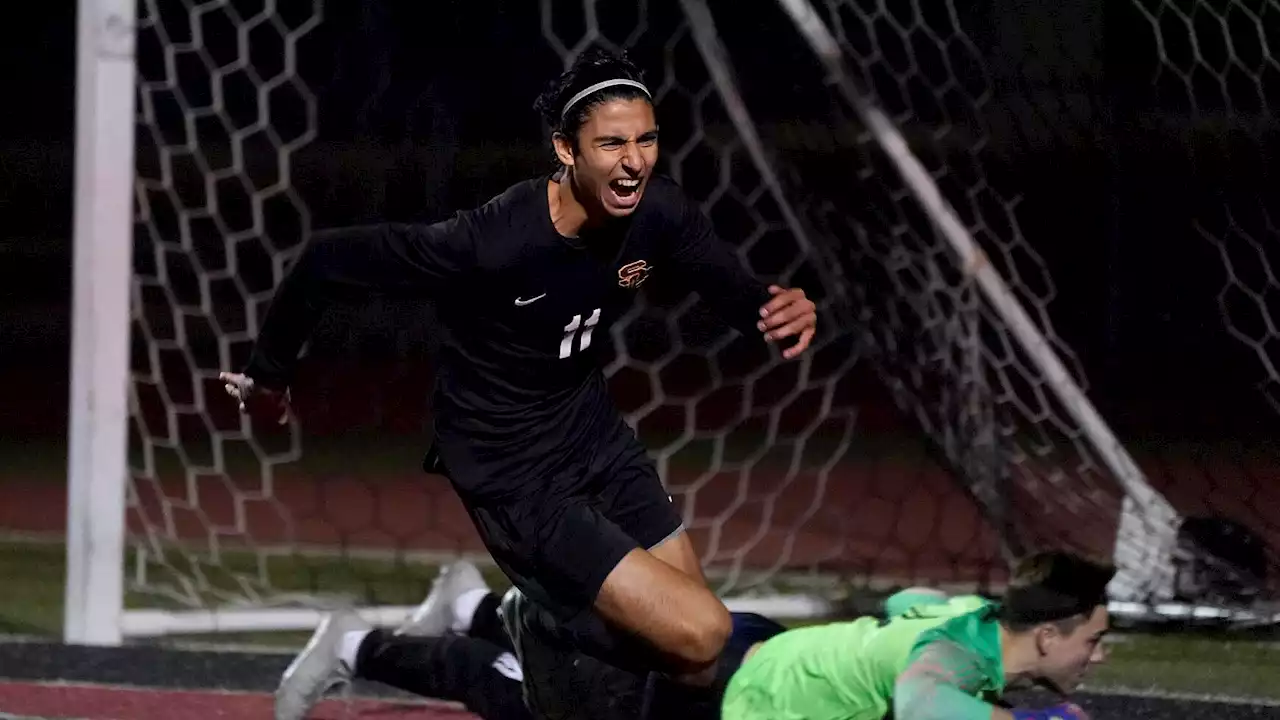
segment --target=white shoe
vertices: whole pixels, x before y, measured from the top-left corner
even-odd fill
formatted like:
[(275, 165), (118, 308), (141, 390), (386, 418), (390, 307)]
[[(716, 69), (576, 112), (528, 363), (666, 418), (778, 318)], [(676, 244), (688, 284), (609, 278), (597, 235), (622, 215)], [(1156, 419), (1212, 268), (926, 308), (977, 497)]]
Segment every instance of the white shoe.
[(454, 604), (458, 597), (471, 590), (489, 590), (488, 586), (477, 567), (471, 562), (459, 560), (443, 568), (433, 583), (430, 592), (410, 617), (394, 633), (400, 635), (437, 637), (443, 635), (452, 628), (455, 620)]
[(304, 648), (284, 672), (275, 695), (275, 720), (303, 720), (307, 714), (332, 688), (350, 682), (355, 670), (339, 657), (345, 633), (372, 630), (371, 626), (352, 610), (333, 612), (324, 618)]

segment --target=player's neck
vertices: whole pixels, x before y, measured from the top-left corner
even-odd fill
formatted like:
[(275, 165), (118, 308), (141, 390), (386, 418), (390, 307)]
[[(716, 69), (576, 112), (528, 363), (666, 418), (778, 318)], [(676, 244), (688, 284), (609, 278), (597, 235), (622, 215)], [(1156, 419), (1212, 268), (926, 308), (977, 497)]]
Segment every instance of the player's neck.
[(556, 231), (562, 236), (568, 238), (578, 238), (584, 229), (594, 228), (604, 224), (606, 218), (593, 218), (589, 208), (579, 197), (571, 168), (565, 167), (548, 183), (548, 201), (551, 219)]
[(1029, 683), (1034, 676), (1035, 665), (1038, 653), (1033, 639), (1011, 632), (1002, 625), (999, 625), (999, 634), (1002, 664), (1006, 686), (1016, 687)]

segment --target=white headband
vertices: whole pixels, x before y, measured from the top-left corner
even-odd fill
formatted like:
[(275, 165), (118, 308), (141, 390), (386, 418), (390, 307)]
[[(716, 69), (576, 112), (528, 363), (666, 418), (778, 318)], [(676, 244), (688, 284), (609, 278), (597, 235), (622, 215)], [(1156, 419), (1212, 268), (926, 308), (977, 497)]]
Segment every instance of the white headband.
[(570, 99), (565, 105), (561, 115), (562, 119), (576, 104), (589, 95), (603, 89), (618, 86), (628, 86), (636, 88), (640, 90), (647, 96), (653, 98), (647, 87), (641, 83), (633, 80), (625, 79), (614, 79), (600, 82), (592, 85), (579, 92)]

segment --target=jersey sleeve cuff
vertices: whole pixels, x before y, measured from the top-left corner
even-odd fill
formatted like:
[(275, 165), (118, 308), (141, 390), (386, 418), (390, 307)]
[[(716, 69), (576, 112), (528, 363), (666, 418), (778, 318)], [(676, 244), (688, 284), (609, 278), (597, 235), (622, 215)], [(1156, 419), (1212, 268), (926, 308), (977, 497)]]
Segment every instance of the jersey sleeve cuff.
[(256, 356), (251, 358), (242, 371), (244, 375), (252, 379), (256, 385), (275, 391), (283, 391), (288, 388), (292, 380), (292, 373), (285, 370), (274, 364)]

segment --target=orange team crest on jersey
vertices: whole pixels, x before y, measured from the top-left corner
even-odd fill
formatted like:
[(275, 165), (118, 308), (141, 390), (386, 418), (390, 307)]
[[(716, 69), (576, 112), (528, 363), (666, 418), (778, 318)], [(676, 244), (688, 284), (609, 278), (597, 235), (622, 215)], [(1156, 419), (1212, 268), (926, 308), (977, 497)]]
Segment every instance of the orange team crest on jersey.
[(637, 288), (648, 278), (651, 268), (645, 260), (640, 260), (623, 265), (618, 271), (619, 283), (621, 287), (634, 289)]

